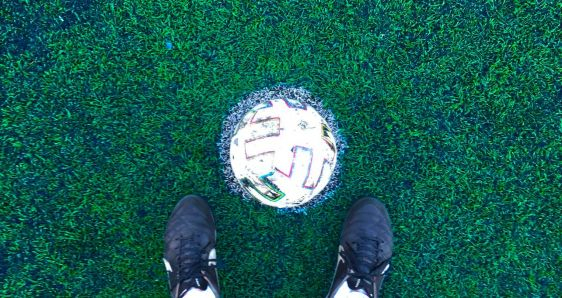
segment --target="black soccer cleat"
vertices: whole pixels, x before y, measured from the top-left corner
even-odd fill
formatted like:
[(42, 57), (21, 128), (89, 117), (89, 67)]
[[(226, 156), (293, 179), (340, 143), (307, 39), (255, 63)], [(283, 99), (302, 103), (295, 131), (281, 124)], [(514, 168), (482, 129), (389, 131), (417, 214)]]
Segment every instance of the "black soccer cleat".
[(196, 294), (200, 297), (219, 297), (218, 276), (216, 270), (216, 253), (215, 249), (216, 237), (216, 230), (214, 220), (209, 206), (203, 198), (194, 195), (190, 195), (185, 197), (177, 204), (170, 217), (164, 237), (165, 249), (163, 260), (168, 274), (170, 293), (173, 298), (179, 298)]
[(337, 265), (330, 291), (327, 297), (348, 297), (344, 294), (357, 294), (361, 293), (372, 298), (378, 297), (384, 278), (388, 272), (393, 246), (393, 238), (390, 219), (384, 204), (373, 198), (362, 198), (353, 205), (346, 218), (341, 235)]

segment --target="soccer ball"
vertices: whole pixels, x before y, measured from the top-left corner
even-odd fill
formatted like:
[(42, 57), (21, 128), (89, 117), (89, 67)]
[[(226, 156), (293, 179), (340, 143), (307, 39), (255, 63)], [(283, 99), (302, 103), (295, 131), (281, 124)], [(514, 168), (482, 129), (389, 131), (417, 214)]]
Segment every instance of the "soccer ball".
[(282, 208), (296, 207), (312, 200), (329, 182), (336, 165), (337, 153), (336, 142), (330, 127), (322, 116), (310, 105), (294, 99), (278, 98), (257, 105), (245, 114), (241, 121), (237, 126), (230, 142), (230, 161), (234, 175), (244, 190), (254, 198), (267, 205)]

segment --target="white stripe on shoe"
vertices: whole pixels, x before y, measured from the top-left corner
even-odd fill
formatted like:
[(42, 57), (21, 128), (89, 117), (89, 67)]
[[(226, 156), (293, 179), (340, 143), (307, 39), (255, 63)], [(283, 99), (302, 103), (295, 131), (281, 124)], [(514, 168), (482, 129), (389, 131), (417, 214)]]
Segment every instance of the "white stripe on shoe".
[(173, 272), (173, 270), (169, 262), (164, 258), (163, 257), (163, 261), (165, 265), (167, 273), (168, 272)]

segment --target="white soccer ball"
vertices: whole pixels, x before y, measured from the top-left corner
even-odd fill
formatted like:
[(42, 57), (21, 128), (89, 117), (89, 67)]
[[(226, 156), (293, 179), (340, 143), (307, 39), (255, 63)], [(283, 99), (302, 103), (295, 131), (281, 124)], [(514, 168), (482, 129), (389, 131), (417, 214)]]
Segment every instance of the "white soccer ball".
[(293, 99), (279, 98), (257, 105), (245, 115), (236, 128), (230, 143), (230, 161), (234, 175), (244, 190), (264, 204), (280, 208), (296, 207), (312, 200), (329, 182), (336, 165), (337, 155), (336, 142), (330, 127), (320, 114), (308, 104)]

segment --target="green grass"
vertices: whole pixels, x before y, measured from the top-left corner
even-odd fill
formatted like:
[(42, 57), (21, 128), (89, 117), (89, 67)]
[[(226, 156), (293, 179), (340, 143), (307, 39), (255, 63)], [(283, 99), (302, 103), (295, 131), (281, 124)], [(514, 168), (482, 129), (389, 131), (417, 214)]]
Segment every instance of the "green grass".
[[(162, 258), (164, 229), (173, 206), (184, 194), (197, 193), (208, 196), (217, 221), (221, 290), (225, 297), (322, 297), (328, 290), (335, 265), (340, 228), (348, 208), (359, 195), (372, 194), (388, 205), (395, 235), (394, 269), (384, 287), (385, 296), (407, 297), (468, 296), (495, 297), (562, 297), (562, 218), (562, 51), (561, 4), (556, 1), (449, 1), (445, 3), (418, 1), (321, 1), (254, 3), (171, 1), (10, 1), (0, 3), (0, 296), (165, 297), (169, 294)], [(230, 194), (224, 181), (217, 146), (226, 114), (246, 94), (282, 82), (304, 87), (323, 100), (336, 117), (349, 147), (342, 161), (341, 186), (331, 199), (303, 214), (284, 214)]]

